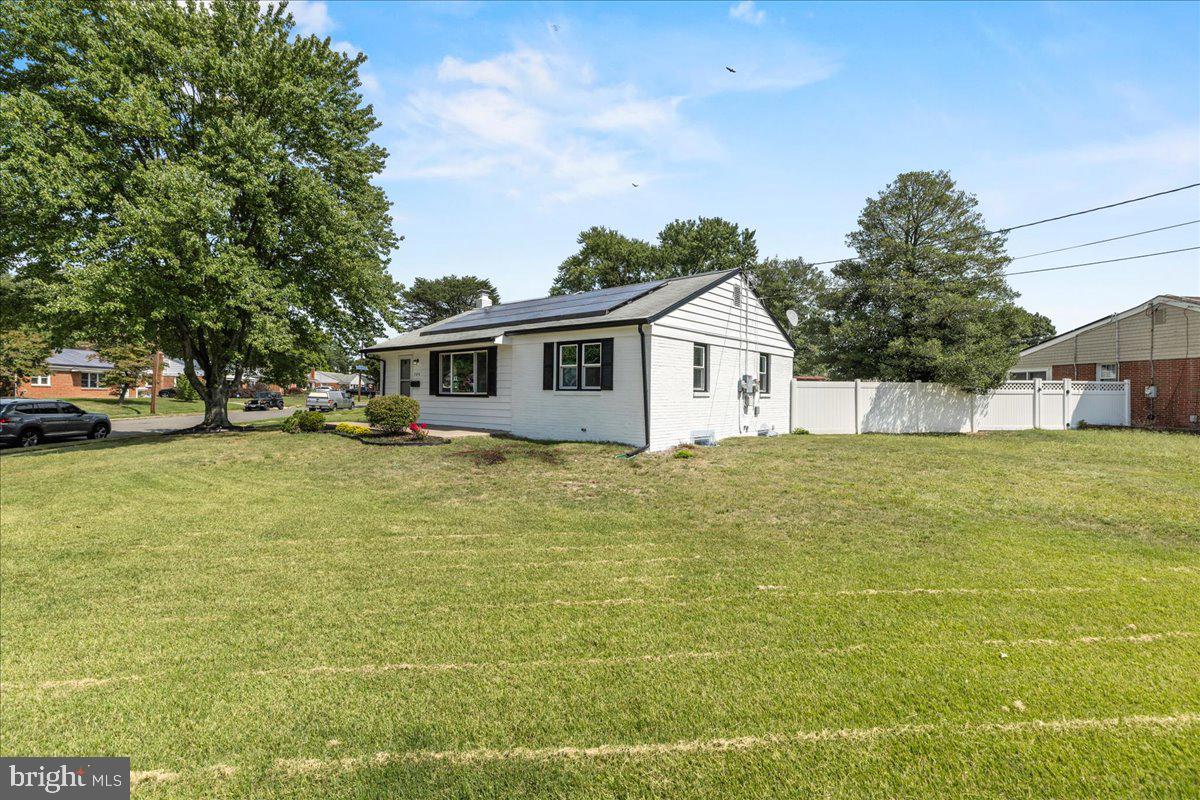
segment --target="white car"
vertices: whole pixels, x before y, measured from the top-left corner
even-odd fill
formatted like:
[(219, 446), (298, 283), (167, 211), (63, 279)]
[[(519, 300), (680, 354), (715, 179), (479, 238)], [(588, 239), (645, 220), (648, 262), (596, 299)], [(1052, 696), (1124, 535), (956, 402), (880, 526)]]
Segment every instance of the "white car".
[(316, 390), (310, 392), (306, 399), (306, 406), (307, 410), (330, 411), (341, 409), (353, 409), (355, 400), (339, 390)]

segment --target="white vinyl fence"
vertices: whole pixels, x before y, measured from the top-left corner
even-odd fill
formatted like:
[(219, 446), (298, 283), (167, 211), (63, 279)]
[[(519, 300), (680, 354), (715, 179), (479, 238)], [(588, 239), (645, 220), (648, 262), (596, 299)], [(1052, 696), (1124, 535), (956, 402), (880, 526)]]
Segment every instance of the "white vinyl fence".
[(1009, 381), (987, 394), (974, 394), (941, 384), (864, 381), (793, 381), (791, 392), (791, 427), (805, 429), (812, 433), (966, 433), (989, 430), (1058, 429), (1077, 427), (1080, 422), (1102, 425), (1130, 425), (1130, 381), (1118, 382), (1046, 381)]

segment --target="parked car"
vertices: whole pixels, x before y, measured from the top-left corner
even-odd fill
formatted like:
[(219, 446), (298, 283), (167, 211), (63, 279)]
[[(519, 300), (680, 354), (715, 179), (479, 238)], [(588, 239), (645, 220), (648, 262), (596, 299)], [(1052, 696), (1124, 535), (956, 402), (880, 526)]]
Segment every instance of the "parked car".
[(354, 407), (354, 400), (343, 392), (339, 390), (316, 390), (310, 392), (306, 399), (306, 408), (310, 410), (331, 411), (341, 408), (350, 409)]
[(283, 409), (285, 404), (281, 393), (270, 391), (256, 391), (254, 397), (244, 404), (244, 411), (254, 411), (267, 410), (271, 408)]
[(0, 398), (0, 442), (25, 447), (36, 445), (49, 439), (82, 436), (93, 439), (102, 439), (107, 437), (112, 428), (108, 415), (86, 412), (69, 402), (45, 399)]
[(173, 398), (177, 396), (177, 390), (174, 388), (163, 388), (158, 391), (158, 397), (169, 398)]

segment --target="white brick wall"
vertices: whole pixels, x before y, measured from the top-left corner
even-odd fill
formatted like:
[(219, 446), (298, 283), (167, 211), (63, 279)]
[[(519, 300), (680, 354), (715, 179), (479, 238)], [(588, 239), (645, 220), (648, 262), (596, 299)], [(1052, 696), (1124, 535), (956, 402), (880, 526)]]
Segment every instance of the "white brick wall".
[[(513, 355), (513, 434), (527, 438), (619, 442), (639, 446), (644, 443), (644, 426), (640, 342), (636, 326), (588, 330), (571, 330), (544, 334), (515, 336), (511, 348)], [(593, 337), (614, 339), (613, 389), (609, 391), (567, 391), (543, 390), (543, 346), (544, 342), (577, 341)]]
[(651, 450), (659, 450), (690, 441), (692, 432), (698, 430), (713, 430), (718, 438), (741, 435), (755, 435), (764, 426), (781, 434), (788, 432), (791, 373), (791, 355), (782, 356), (770, 354), (772, 375), (771, 394), (758, 396), (757, 414), (752, 403), (746, 411), (736, 389), (745, 361), (749, 361), (748, 373), (756, 376), (759, 350), (752, 350), (747, 354), (743, 348), (708, 342), (710, 365), (708, 393), (694, 393), (692, 379), (693, 341), (654, 334), (651, 346)]

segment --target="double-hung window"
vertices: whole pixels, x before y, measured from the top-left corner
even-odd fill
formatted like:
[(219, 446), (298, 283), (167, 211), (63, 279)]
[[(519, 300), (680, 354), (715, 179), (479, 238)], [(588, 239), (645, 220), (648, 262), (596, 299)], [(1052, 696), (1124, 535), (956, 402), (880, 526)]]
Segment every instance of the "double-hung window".
[(1108, 363), (1106, 364), (1097, 364), (1096, 377), (1096, 381), (1117, 381), (1119, 374), (1119, 368), (1117, 363)]
[(81, 384), (82, 388), (91, 389), (97, 389), (101, 388), (101, 381), (102, 373), (94, 372), (83, 372), (81, 375)]
[(601, 383), (602, 346), (600, 342), (585, 342), (558, 345), (558, 389), (563, 390), (600, 390)]
[(488, 391), (488, 350), (445, 353), (440, 354), (441, 394), (450, 395), (486, 395)]
[(709, 347), (705, 344), (693, 344), (693, 392), (708, 392)]
[(766, 395), (770, 393), (770, 368), (769, 355), (765, 353), (759, 353), (758, 377), (759, 389), (760, 393)]
[(31, 385), (36, 386), (47, 387), (51, 385), (51, 375), (41, 375), (37, 376), (32, 376), (30, 380)]

